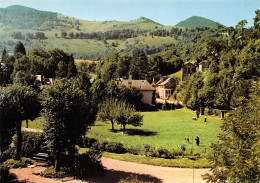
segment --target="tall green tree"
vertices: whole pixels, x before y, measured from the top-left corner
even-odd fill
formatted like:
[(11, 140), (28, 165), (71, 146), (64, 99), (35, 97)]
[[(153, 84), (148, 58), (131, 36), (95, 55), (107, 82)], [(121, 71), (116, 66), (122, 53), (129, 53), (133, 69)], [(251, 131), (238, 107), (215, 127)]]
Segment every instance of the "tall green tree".
[(240, 104), (238, 108), (230, 113), (228, 117), (224, 121), (221, 127), (222, 132), (219, 137), (219, 142), (212, 145), (213, 152), (210, 154), (209, 160), (213, 166), (210, 173), (205, 175), (207, 182), (246, 182), (244, 183), (258, 182), (260, 178), (260, 128), (260, 88), (259, 84), (255, 84), (252, 88), (253, 88), (250, 99), (240, 98)]
[(137, 79), (144, 79), (148, 77), (149, 67), (148, 68), (149, 64), (148, 59), (144, 51), (137, 49), (139, 50), (134, 51), (132, 61), (131, 59), (130, 67), (130, 71), (129, 72), (131, 76), (132, 74), (132, 78)]
[(86, 100), (86, 95), (83, 91), (79, 89), (76, 83), (67, 79), (62, 79), (55, 82), (54, 86), (46, 87), (42, 95), (42, 106), (43, 104), (42, 116), (45, 118), (46, 122), (44, 126), (44, 135), (45, 133), (48, 148), (51, 150), (51, 154), (55, 160), (55, 170), (58, 171), (60, 170), (60, 166), (62, 153), (67, 152), (73, 156), (75, 147), (81, 137), (86, 134), (87, 127), (93, 124), (95, 119), (95, 114), (90, 113), (92, 107), (89, 101)]
[(14, 56), (16, 59), (19, 58), (24, 57), (22, 56), (26, 55), (26, 51), (24, 46), (22, 42), (19, 41), (16, 45), (14, 49)]
[(40, 102), (38, 96), (38, 95), (32, 88), (28, 86), (16, 85), (10, 85), (12, 86), (4, 87), (0, 87), (0, 105), (1, 109), (0, 112), (1, 120), (1, 124), (8, 124), (10, 132), (14, 128), (15, 130), (17, 135), (16, 154), (15, 159), (19, 160), (21, 155), (22, 139), (21, 124), (23, 120), (27, 120), (28, 119), (32, 120), (39, 116), (39, 112), (41, 108)]
[(34, 79), (35, 79), (31, 73), (31, 64), (28, 59), (27, 56), (23, 56), (22, 58), (16, 59), (13, 65), (14, 69), (12, 75), (13, 83), (16, 84), (18, 83), (28, 85), (28, 84), (32, 85), (34, 83)]

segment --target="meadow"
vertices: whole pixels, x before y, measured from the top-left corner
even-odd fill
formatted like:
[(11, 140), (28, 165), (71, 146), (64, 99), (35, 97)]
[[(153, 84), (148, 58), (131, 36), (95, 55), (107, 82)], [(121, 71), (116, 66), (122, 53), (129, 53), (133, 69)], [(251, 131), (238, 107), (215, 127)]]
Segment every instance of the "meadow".
[[(126, 126), (127, 132), (123, 133), (120, 125), (115, 125), (116, 132), (111, 132), (111, 124), (108, 122), (103, 122), (99, 120), (91, 128), (87, 133), (87, 137), (97, 139), (101, 142), (105, 141), (112, 142), (119, 142), (123, 144), (125, 148), (130, 148), (143, 149), (145, 145), (149, 145), (155, 149), (162, 148), (169, 150), (179, 149), (181, 145), (185, 145), (186, 149), (186, 152), (190, 152), (193, 147), (193, 153), (204, 153), (210, 150), (211, 143), (216, 142), (220, 131), (221, 120), (210, 117), (207, 116), (207, 122), (204, 122), (204, 116), (200, 116), (199, 120), (192, 120), (192, 117), (196, 116), (194, 112), (190, 110), (185, 109), (180, 109), (168, 111), (142, 112), (143, 118), (143, 126), (140, 127)], [(195, 142), (195, 137), (199, 136), (200, 140), (200, 144), (198, 147)], [(190, 138), (189, 142), (184, 138)]]
[[(156, 150), (161, 149), (166, 149), (172, 152), (180, 149), (180, 147), (184, 145), (186, 149), (184, 157), (180, 156), (172, 159), (149, 157), (142, 155), (135, 155), (127, 153), (120, 154), (104, 152), (102, 156), (106, 157), (126, 161), (161, 166), (173, 167), (192, 168), (207, 168), (211, 166), (207, 159), (205, 158), (211, 151), (210, 147), (211, 143), (217, 142), (218, 138), (217, 137), (221, 131), (220, 126), (222, 122), (219, 118), (215, 118), (207, 115), (207, 122), (204, 122), (204, 114), (197, 120), (192, 120), (192, 118), (196, 116), (195, 112), (184, 108), (180, 109), (165, 111), (161, 110), (153, 112), (142, 112), (143, 118), (143, 125), (140, 127), (126, 126), (126, 133), (123, 133), (120, 125), (115, 125), (115, 132), (111, 132), (111, 126), (110, 122), (104, 122), (97, 120), (95, 124), (87, 133), (87, 137), (96, 139), (101, 143), (105, 141), (122, 143), (125, 148), (130, 148), (144, 151), (144, 146), (149, 145)], [(41, 129), (43, 120), (38, 118), (33, 121), (29, 121), (29, 128)], [(200, 141), (200, 145), (196, 146), (195, 137), (199, 135)], [(82, 152), (86, 151), (86, 148), (80, 148), (81, 153)], [(22, 126), (26, 127), (26, 122), (23, 120)], [(189, 142), (184, 138), (190, 138)], [(196, 158), (199, 153), (200, 158)], [(190, 153), (193, 148), (193, 154)], [(195, 162), (194, 158), (195, 155)]]

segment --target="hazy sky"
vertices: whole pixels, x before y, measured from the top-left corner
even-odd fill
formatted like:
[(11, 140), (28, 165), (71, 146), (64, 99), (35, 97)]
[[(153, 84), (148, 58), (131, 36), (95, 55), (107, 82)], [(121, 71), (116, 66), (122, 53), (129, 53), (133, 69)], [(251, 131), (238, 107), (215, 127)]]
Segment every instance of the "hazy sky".
[(136, 19), (142, 16), (153, 20), (164, 25), (176, 25), (178, 22), (195, 15), (205, 17), (223, 24), (227, 26), (234, 26), (241, 20), (245, 19), (249, 22), (248, 26), (253, 25), (253, 19), (255, 15), (254, 11), (260, 8), (260, 0), (0, 0), (0, 7), (4, 8), (11, 5), (23, 5), (37, 9), (61, 13), (68, 16), (88, 20), (115, 20), (126, 21)]

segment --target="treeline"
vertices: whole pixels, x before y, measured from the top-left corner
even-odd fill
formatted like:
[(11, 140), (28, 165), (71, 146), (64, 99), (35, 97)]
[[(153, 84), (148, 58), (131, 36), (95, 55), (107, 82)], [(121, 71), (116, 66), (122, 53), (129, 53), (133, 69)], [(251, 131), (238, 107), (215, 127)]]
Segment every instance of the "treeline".
[[(260, 47), (259, 32), (260, 32), (259, 19), (255, 18), (254, 26), (250, 28), (244, 28), (248, 21), (244, 20), (239, 22), (236, 27), (223, 28), (222, 31), (228, 33), (228, 37), (214, 37), (209, 35), (202, 38), (197, 48), (196, 60), (198, 65), (203, 60), (206, 67), (206, 74), (198, 72), (190, 77), (183, 85), (181, 90), (180, 99), (185, 103), (187, 107), (197, 111), (202, 107), (206, 107), (210, 109), (210, 111), (215, 108), (223, 110), (229, 110), (234, 109), (239, 106), (241, 98), (249, 98), (252, 86), (259, 81), (260, 73), (260, 65), (259, 61), (260, 55), (259, 51)], [(257, 11), (259, 17), (259, 11)]]
[(130, 75), (134, 79), (147, 79), (151, 81), (153, 76), (160, 75), (166, 75), (179, 71), (183, 63), (183, 62), (177, 54), (173, 51), (169, 50), (160, 54), (154, 55), (148, 58), (146, 54), (141, 50), (135, 50), (133, 55), (128, 54), (124, 54), (112, 53), (102, 58), (97, 66), (97, 72), (98, 78), (103, 79), (106, 83), (112, 79), (121, 78), (128, 78)]
[[(98, 32), (88, 33), (78, 32), (74, 33), (74, 32), (67, 33), (66, 31), (62, 31), (60, 34), (61, 39), (62, 38), (79, 39), (88, 39), (105, 40), (112, 40), (116, 39), (120, 40), (125, 39), (132, 38), (136, 37), (140, 35), (144, 35), (145, 36), (148, 31), (142, 30), (137, 30), (137, 31), (129, 29), (125, 29), (123, 30), (112, 30), (104, 32)], [(55, 36), (56, 37), (60, 36), (56, 33)]]
[(61, 50), (56, 49), (45, 51), (42, 49), (32, 49), (27, 55), (24, 46), (20, 41), (16, 46), (14, 50), (14, 54), (10, 57), (4, 49), (2, 53), (2, 58), (1, 63), (2, 61), (0, 72), (1, 82), (1, 86), (4, 86), (8, 84), (17, 83), (27, 84), (34, 85), (35, 83), (35, 75), (40, 75), (44, 76), (48, 78), (63, 78), (65, 77), (70, 78), (76, 75), (77, 72), (73, 56), (66, 53)]
[(20, 32), (13, 32), (11, 36), (12, 36), (12, 38), (20, 40), (24, 40), (39, 39), (47, 39), (47, 38), (44, 33), (44, 32), (27, 33), (25, 35)]

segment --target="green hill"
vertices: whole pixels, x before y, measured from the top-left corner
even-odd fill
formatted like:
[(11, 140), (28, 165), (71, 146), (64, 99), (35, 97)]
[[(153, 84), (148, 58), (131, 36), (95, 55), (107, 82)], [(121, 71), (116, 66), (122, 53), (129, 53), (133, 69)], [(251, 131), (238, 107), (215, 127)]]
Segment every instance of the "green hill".
[(148, 30), (155, 29), (155, 27), (162, 27), (164, 26), (154, 21), (144, 17), (141, 17), (138, 19), (130, 21), (93, 21), (81, 20), (69, 17), (56, 13), (38, 10), (18, 5), (14, 5), (6, 8), (0, 8), (0, 23), (1, 27), (9, 28), (13, 29), (34, 30), (48, 31), (52, 30), (69, 31), (95, 32), (101, 31), (102, 32), (110, 30), (120, 30), (124, 29), (143, 30)]
[(201, 17), (197, 16), (193, 16), (183, 21), (179, 22), (176, 26), (188, 28), (201, 28), (203, 27), (216, 28), (219, 23), (206, 18)]
[(48, 23), (54, 24), (56, 19), (57, 19), (57, 13), (48, 12), (44, 11), (40, 11), (35, 9), (17, 5), (13, 5), (6, 8), (0, 8), (0, 18), (1, 26), (2, 26), (15, 29), (31, 29), (33, 30), (38, 29), (42, 29), (47, 27), (49, 28), (53, 25), (48, 25)]
[(142, 49), (149, 55), (163, 51), (167, 47), (174, 45), (179, 45), (188, 44), (197, 40), (203, 35), (208, 34), (206, 30), (198, 30), (199, 36), (194, 37), (195, 34), (193, 30), (185, 30), (181, 27), (171, 26), (165, 26), (150, 19), (143, 17), (129, 21), (94, 21), (82, 20), (56, 13), (45, 11), (40, 11), (35, 9), (17, 5), (16, 5), (5, 8), (0, 8), (0, 53), (4, 48), (11, 55), (16, 44), (19, 41), (23, 42), (27, 52), (34, 48), (41, 48), (48, 49), (59, 48), (71, 54), (76, 58), (98, 60), (110, 52), (131, 53), (136, 49)]

